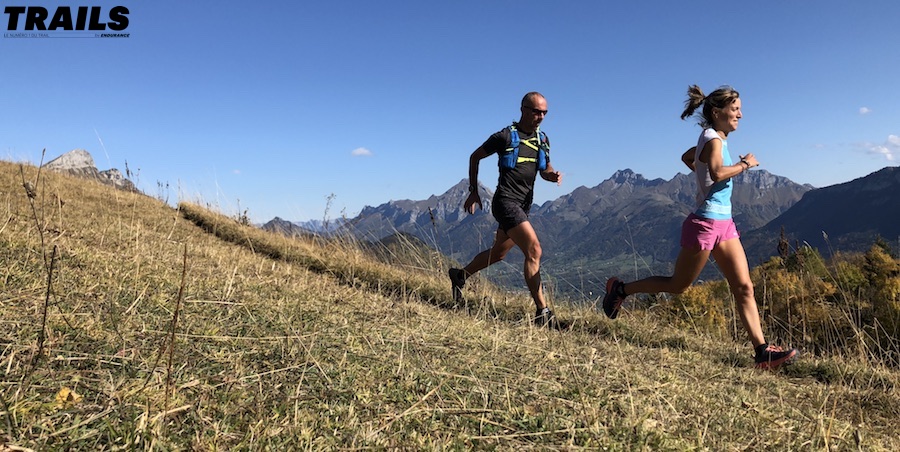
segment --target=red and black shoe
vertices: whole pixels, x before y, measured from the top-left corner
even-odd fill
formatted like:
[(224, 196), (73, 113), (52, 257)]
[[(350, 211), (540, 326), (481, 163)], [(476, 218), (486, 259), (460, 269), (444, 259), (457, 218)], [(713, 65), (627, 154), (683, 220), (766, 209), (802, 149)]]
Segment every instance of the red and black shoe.
[(761, 369), (775, 369), (783, 365), (790, 364), (799, 353), (798, 349), (792, 348), (785, 351), (780, 346), (768, 345), (765, 349), (757, 353), (755, 359), (755, 367)]

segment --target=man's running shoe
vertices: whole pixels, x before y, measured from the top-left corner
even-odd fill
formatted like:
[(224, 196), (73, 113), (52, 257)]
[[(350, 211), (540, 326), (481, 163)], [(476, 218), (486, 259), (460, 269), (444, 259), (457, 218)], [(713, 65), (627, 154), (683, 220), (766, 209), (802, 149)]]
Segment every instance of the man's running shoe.
[(620, 281), (616, 276), (608, 279), (606, 286), (606, 290), (607, 292), (603, 300), (603, 309), (606, 315), (611, 319), (615, 319), (618, 315), (621, 305), (625, 298), (624, 292), (622, 290), (624, 283)]
[(459, 302), (463, 301), (462, 288), (464, 287), (466, 279), (464, 270), (456, 268), (450, 268), (448, 273), (451, 281), (452, 293), (453, 299), (455, 302)]
[(775, 369), (784, 364), (789, 364), (799, 353), (798, 349), (793, 348), (786, 351), (780, 347), (772, 345), (768, 345), (762, 352), (757, 353), (755, 360), (755, 367), (761, 369)]
[(535, 326), (540, 328), (545, 327), (552, 329), (558, 329), (558, 323), (553, 311), (546, 307), (537, 311), (536, 312), (534, 322)]

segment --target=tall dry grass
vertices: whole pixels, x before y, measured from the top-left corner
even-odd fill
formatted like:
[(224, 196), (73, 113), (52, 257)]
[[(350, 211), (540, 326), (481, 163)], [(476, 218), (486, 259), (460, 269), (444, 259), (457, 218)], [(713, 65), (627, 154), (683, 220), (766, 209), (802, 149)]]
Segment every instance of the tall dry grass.
[[(816, 250), (803, 246), (781, 257), (775, 257), (754, 269), (751, 274), (764, 326), (772, 342), (793, 344), (809, 353), (823, 356), (836, 357), (870, 367), (884, 366), (896, 369), (900, 366), (900, 261), (884, 241), (876, 241), (866, 253), (838, 253), (826, 261)], [(672, 322), (703, 330), (708, 333), (737, 338), (744, 334), (734, 311), (733, 299), (726, 281), (709, 281), (692, 287), (686, 292), (659, 306), (661, 313)]]
[[(764, 373), (752, 370), (748, 343), (685, 325), (672, 326), (654, 311), (629, 310), (614, 323), (589, 310), (554, 300), (557, 313), (571, 326), (567, 331), (538, 330), (530, 325), (531, 303), (527, 296), (501, 291), (482, 280), (467, 292), (466, 304), (452, 304), (442, 259), (410, 250), (386, 252), (376, 260), (367, 248), (348, 239), (290, 238), (269, 234), (203, 206), (184, 203), (174, 210), (158, 200), (59, 175), (39, 172), (35, 167), (0, 162), (0, 450), (143, 450), (500, 449), (830, 449), (896, 450), (900, 444), (894, 422), (900, 412), (897, 371), (874, 363), (827, 356), (808, 356), (784, 372)], [(34, 184), (35, 198), (28, 198), (22, 179)]]

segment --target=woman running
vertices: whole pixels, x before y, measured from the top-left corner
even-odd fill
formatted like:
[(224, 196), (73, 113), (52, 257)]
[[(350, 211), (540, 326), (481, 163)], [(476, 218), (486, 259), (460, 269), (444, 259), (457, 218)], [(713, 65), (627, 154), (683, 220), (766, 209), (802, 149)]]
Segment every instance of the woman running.
[(737, 305), (737, 312), (755, 350), (756, 368), (773, 369), (792, 360), (799, 352), (795, 349), (786, 350), (766, 343), (762, 330), (747, 259), (732, 217), (732, 178), (760, 164), (752, 153), (740, 156), (738, 163), (733, 162), (728, 150), (727, 136), (735, 131), (742, 116), (740, 94), (730, 86), (722, 86), (706, 96), (697, 85), (688, 88), (688, 97), (681, 118), (686, 119), (702, 106), (699, 122), (703, 129), (697, 145), (684, 153), (681, 160), (694, 172), (698, 183), (697, 207), (683, 222), (680, 243), (681, 247), (672, 276), (653, 276), (626, 284), (615, 277), (608, 279), (603, 304), (604, 313), (610, 318), (615, 319), (625, 298), (632, 294), (665, 292), (677, 294), (682, 293), (697, 279), (711, 254), (727, 279)]

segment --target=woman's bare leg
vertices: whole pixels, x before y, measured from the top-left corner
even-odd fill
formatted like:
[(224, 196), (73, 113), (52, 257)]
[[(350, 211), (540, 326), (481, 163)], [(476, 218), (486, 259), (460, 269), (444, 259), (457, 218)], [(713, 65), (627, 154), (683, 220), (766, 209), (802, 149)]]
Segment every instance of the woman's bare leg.
[(738, 314), (751, 342), (755, 347), (765, 343), (757, 304), (755, 298), (753, 284), (750, 276), (749, 267), (745, 252), (739, 239), (732, 239), (719, 243), (712, 252), (717, 264), (725, 276), (735, 300)]
[(676, 261), (674, 272), (672, 276), (653, 276), (625, 284), (624, 289), (626, 294), (630, 295), (638, 293), (655, 293), (664, 292), (678, 294), (683, 292), (696, 280), (708, 260), (710, 254), (710, 250), (705, 250), (682, 248)]

